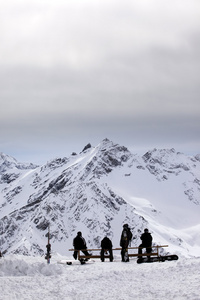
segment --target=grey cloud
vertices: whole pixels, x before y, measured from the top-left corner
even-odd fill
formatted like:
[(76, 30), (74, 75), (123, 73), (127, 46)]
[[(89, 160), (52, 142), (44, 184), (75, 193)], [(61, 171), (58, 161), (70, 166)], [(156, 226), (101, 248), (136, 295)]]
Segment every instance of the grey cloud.
[(20, 6), (15, 2), (5, 3), (4, 12), (1, 16), (2, 28), (0, 35), (1, 46), (0, 51), (0, 127), (1, 133), (0, 146), (14, 144), (18, 147), (44, 147), (41, 141), (56, 151), (60, 146), (68, 148), (63, 138), (74, 143), (79, 139), (87, 143), (90, 139), (97, 142), (105, 137), (113, 138), (118, 142), (122, 141), (127, 146), (131, 143), (140, 145), (169, 144), (189, 145), (198, 148), (200, 111), (199, 95), (200, 91), (199, 73), (200, 49), (199, 28), (200, 22), (199, 1), (157, 1), (153, 0), (129, 1), (101, 1), (97, 2), (85, 1), (63, 1), (58, 2), (48, 1), (33, 1)]

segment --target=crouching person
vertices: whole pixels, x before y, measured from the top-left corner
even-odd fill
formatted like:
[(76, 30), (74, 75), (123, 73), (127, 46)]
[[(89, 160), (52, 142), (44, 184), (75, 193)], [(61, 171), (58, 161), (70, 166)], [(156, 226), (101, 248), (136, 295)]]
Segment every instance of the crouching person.
[(111, 263), (113, 260), (112, 242), (111, 241), (108, 237), (104, 237), (104, 238), (101, 242), (101, 261), (104, 262), (105, 256), (106, 253), (109, 252), (110, 260)]

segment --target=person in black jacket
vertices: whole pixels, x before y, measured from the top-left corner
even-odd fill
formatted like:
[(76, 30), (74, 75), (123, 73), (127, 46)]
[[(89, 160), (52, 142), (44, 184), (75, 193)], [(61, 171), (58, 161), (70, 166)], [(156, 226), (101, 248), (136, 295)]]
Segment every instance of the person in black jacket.
[(86, 256), (90, 256), (90, 254), (88, 253), (85, 239), (82, 237), (82, 233), (79, 231), (73, 241), (74, 251), (74, 252), (73, 256), (76, 261), (78, 253), (77, 249), (78, 250), (82, 250), (82, 251)]
[(113, 260), (112, 242), (111, 241), (108, 237), (104, 237), (104, 238), (101, 242), (101, 261), (104, 262), (104, 257), (105, 253), (107, 253), (108, 250), (110, 257), (110, 262), (114, 261)]
[(125, 224), (124, 223), (123, 228), (120, 241), (120, 245), (122, 248), (121, 253), (121, 257), (123, 262), (128, 261), (129, 261), (129, 258), (126, 258), (125, 260), (125, 254), (129, 253), (128, 252), (128, 248), (129, 244), (130, 243), (132, 238), (132, 234), (128, 225), (129, 224)]
[[(144, 232), (141, 236), (140, 239), (142, 240), (142, 244), (140, 245), (138, 250), (138, 254), (142, 254), (142, 249), (145, 248), (146, 248), (146, 252), (149, 253), (153, 252), (152, 251), (152, 237), (147, 228), (143, 230), (145, 231)], [(146, 256), (149, 258), (150, 258), (150, 256)], [(142, 256), (137, 256), (140, 257)]]

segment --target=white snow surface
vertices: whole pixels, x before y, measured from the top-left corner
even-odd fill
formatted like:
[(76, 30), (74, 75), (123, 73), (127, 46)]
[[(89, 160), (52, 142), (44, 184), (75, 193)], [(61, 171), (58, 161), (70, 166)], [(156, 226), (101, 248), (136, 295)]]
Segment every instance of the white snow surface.
[(200, 300), (200, 257), (192, 258), (187, 258), (182, 256), (176, 261), (157, 262), (145, 264), (137, 264), (135, 258), (130, 259), (129, 263), (122, 263), (119, 255), (116, 255), (112, 263), (107, 260), (103, 263), (97, 258), (93, 264), (79, 265), (70, 265), (58, 264), (59, 261), (72, 258), (54, 253), (49, 266), (43, 257), (15, 255), (9, 255), (0, 259), (0, 285), (1, 291), (0, 296), (0, 300), (44, 300), (48, 299), (53, 300), (77, 300), (81, 299), (88, 300), (100, 300), (108, 299), (106, 300), (153, 299), (175, 299), (179, 299)]
[(200, 252), (200, 155), (191, 157), (175, 151), (175, 149), (154, 149), (145, 153), (142, 157), (130, 152), (127, 148), (106, 139), (95, 147), (90, 147), (78, 154), (69, 157), (53, 159), (42, 166), (35, 166), (31, 164), (25, 165), (4, 154), (0, 153), (0, 249), (2, 253), (11, 254), (43, 255), (46, 249), (48, 227), (50, 224), (50, 233), (52, 250), (63, 255), (71, 255), (68, 249), (72, 247), (74, 237), (78, 231), (82, 231), (83, 236), (86, 240), (88, 248), (99, 248), (101, 239), (107, 234), (111, 239), (114, 247), (118, 247), (123, 224), (128, 223), (133, 234), (132, 247), (141, 244), (140, 236), (146, 226), (152, 234), (154, 245), (169, 245), (166, 251), (171, 254), (183, 255), (187, 257), (198, 257)]

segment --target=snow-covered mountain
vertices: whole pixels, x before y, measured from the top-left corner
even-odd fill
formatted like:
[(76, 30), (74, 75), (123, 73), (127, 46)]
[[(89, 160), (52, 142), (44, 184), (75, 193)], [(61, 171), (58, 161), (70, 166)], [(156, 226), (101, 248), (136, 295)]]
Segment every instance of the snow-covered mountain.
[(89, 247), (99, 247), (101, 239), (106, 235), (112, 239), (114, 247), (118, 247), (123, 223), (128, 223), (133, 233), (132, 246), (138, 246), (140, 242), (140, 235), (144, 228), (148, 227), (156, 244), (166, 244), (170, 246), (166, 251), (175, 252), (186, 256), (199, 255), (200, 251), (200, 155), (189, 157), (172, 149), (154, 150), (145, 153), (142, 157), (130, 152), (126, 147), (116, 144), (106, 139), (94, 148), (89, 143), (80, 154), (73, 153), (68, 157), (54, 159), (41, 166), (36, 166), (32, 164), (23, 164), (0, 152), (0, 250), (7, 253), (38, 254), (43, 255), (46, 248), (48, 225), (50, 226), (52, 250), (64, 255), (69, 254), (68, 249), (72, 247), (72, 241), (78, 231), (82, 231)]

